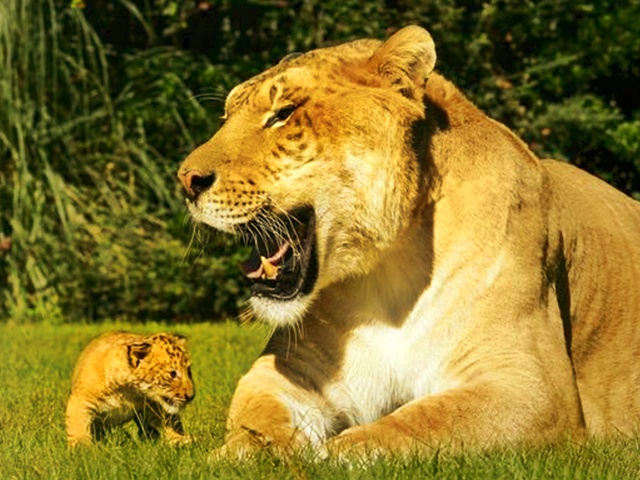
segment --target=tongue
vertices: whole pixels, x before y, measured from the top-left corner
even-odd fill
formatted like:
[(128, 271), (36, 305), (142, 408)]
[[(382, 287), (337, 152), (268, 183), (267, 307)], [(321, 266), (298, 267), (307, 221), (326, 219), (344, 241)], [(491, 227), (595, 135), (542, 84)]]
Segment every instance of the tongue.
[(274, 280), (277, 279), (280, 267), (279, 266), (290, 246), (288, 243), (284, 243), (275, 254), (268, 258), (260, 255), (256, 248), (254, 249), (249, 259), (241, 264), (241, 269), (245, 276), (253, 280), (262, 279)]

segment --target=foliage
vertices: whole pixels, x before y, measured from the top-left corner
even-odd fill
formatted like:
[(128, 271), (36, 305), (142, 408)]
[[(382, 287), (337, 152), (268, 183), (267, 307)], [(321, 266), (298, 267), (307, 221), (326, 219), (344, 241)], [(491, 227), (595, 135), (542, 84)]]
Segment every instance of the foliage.
[(204, 319), (235, 315), (246, 291), (235, 266), (244, 254), (228, 238), (201, 236), (189, 225), (174, 173), (182, 158), (215, 131), (226, 90), (289, 54), (364, 36), (380, 38), (409, 23), (425, 25), (436, 39), (439, 69), (456, 83), (486, 112), (515, 129), (539, 156), (569, 160), (593, 172), (630, 194), (640, 198), (640, 40), (640, 3), (634, 0), (467, 0), (433, 0), (422, 2), (403, 0), (157, 0), (7, 0), (0, 3), (0, 318), (59, 322), (120, 317), (144, 321), (161, 318)]
[[(640, 444), (636, 438), (618, 442), (600, 442), (593, 440), (582, 446), (564, 444), (547, 447), (499, 451), (455, 456), (438, 453), (423, 459), (389, 459), (376, 461), (364, 468), (298, 458), (285, 462), (262, 456), (255, 461), (207, 463), (207, 458), (212, 449), (222, 445), (226, 412), (237, 381), (261, 350), (269, 330), (263, 327), (249, 328), (228, 321), (213, 325), (208, 323), (192, 325), (151, 323), (143, 326), (124, 323), (92, 325), (0, 325), (0, 349), (3, 353), (4, 367), (0, 371), (4, 408), (0, 410), (0, 478), (118, 479), (123, 478), (173, 478), (196, 479), (224, 478), (341, 479), (452, 479), (469, 478), (478, 479), (515, 478), (538, 479), (635, 479), (640, 466)], [(175, 449), (162, 442), (140, 442), (133, 427), (116, 430), (102, 444), (72, 453), (65, 446), (64, 409), (68, 395), (73, 364), (81, 350), (89, 340), (105, 331), (115, 329), (145, 332), (170, 331), (187, 336), (192, 357), (196, 396), (192, 404), (186, 407), (182, 416), (186, 430), (197, 438), (196, 445)]]
[[(160, 48), (126, 54), (121, 61), (122, 78), (115, 89), (112, 85), (108, 51), (80, 11), (48, 1), (11, 0), (0, 5), (0, 187), (0, 239), (11, 239), (11, 247), (0, 251), (0, 315), (21, 320), (42, 319), (52, 322), (120, 317), (142, 320), (177, 317), (208, 318), (235, 313), (241, 296), (233, 262), (238, 254), (228, 251), (228, 239), (214, 239), (207, 248), (220, 250), (221, 256), (212, 260), (200, 254), (196, 245), (186, 261), (185, 256), (192, 234), (186, 223), (186, 211), (175, 181), (175, 169), (181, 158), (203, 140), (216, 123), (197, 100), (183, 80), (210, 82), (216, 69), (186, 52), (169, 51)], [(190, 133), (193, 126), (199, 135)]]

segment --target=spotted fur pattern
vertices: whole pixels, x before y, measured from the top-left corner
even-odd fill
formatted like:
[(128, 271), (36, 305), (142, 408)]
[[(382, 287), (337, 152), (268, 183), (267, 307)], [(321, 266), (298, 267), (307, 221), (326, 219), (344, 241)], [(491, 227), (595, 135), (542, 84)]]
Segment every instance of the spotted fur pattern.
[(100, 440), (107, 430), (133, 420), (138, 426), (142, 438), (154, 438), (162, 435), (173, 444), (189, 442), (191, 438), (184, 432), (179, 415), (183, 407), (194, 398), (195, 392), (191, 372), (191, 361), (184, 338), (166, 333), (143, 335), (120, 332), (106, 334), (92, 341), (81, 354), (74, 370), (72, 381), (72, 390), (66, 409), (66, 426), (69, 445), (89, 444), (94, 440)]

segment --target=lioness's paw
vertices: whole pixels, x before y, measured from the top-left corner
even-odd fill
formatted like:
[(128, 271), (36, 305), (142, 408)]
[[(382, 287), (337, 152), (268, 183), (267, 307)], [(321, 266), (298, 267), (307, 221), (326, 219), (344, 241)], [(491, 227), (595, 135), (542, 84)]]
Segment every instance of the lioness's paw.
[(229, 462), (245, 462), (257, 456), (261, 451), (252, 445), (236, 445), (227, 443), (221, 447), (214, 449), (207, 458), (208, 463)]
[(260, 450), (268, 449), (268, 442), (265, 442), (263, 437), (252, 431), (244, 429), (227, 436), (226, 442), (223, 446), (213, 450), (208, 457), (208, 462), (231, 461), (246, 460), (256, 456)]
[(355, 466), (361, 466), (369, 464), (388, 453), (385, 448), (373, 439), (358, 430), (347, 431), (325, 442), (324, 449), (330, 459), (339, 463)]

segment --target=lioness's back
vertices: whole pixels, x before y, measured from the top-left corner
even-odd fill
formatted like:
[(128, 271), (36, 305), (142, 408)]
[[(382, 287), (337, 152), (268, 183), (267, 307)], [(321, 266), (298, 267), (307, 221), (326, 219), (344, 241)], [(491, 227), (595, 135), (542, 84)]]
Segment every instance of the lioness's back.
[(560, 302), (564, 304), (563, 318), (571, 325), (566, 325), (568, 347), (574, 366), (587, 429), (592, 433), (613, 433), (617, 431), (630, 434), (637, 428), (634, 424), (640, 416), (640, 397), (637, 393), (637, 387), (640, 383), (640, 325), (640, 204), (593, 176), (570, 165), (553, 161), (542, 161), (543, 166), (550, 175), (555, 214), (560, 233), (561, 248), (565, 258), (567, 288), (565, 293), (559, 292)]

